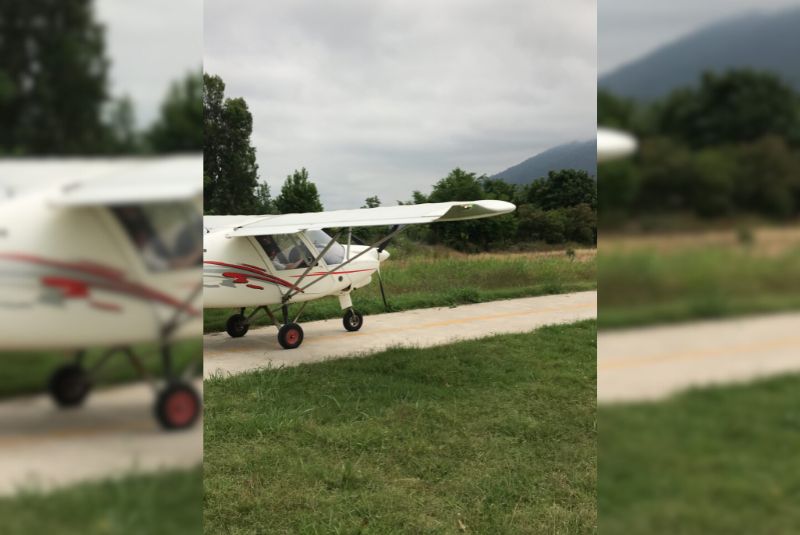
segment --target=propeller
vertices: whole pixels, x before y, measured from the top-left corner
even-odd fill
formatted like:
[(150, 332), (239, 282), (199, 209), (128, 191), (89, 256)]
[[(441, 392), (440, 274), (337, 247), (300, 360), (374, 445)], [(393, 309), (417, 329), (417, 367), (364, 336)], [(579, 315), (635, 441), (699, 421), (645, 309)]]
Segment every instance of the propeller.
[[(392, 240), (392, 238), (390, 238), (390, 239), (381, 244), (377, 249), (378, 253), (382, 252), (389, 244)], [(401, 225), (395, 225), (390, 228), (389, 234), (395, 233), (395, 232), (401, 228)]]

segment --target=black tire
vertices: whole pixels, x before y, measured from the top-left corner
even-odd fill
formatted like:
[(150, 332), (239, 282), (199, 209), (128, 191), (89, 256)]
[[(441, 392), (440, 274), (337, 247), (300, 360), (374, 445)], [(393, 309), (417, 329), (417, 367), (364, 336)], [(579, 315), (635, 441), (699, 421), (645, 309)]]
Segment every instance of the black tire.
[(177, 430), (189, 428), (195, 424), (200, 415), (202, 408), (200, 397), (195, 388), (188, 384), (180, 382), (172, 382), (158, 394), (155, 404), (155, 416), (161, 427), (167, 430)]
[(303, 340), (304, 334), (302, 328), (296, 322), (283, 325), (279, 330), (278, 335), (278, 340), (281, 346), (285, 349), (293, 349), (299, 347)]
[(358, 312), (352, 309), (348, 309), (345, 313), (343, 317), (343, 324), (345, 329), (352, 332), (360, 330), (363, 325), (363, 316)]
[(85, 400), (91, 389), (92, 384), (88, 374), (82, 366), (75, 364), (71, 364), (60, 367), (51, 375), (49, 383), (49, 391), (55, 402), (61, 407), (75, 407), (81, 405)]
[(244, 336), (249, 331), (249, 322), (245, 316), (241, 314), (235, 314), (228, 318), (226, 325), (226, 331), (231, 337), (236, 338)]

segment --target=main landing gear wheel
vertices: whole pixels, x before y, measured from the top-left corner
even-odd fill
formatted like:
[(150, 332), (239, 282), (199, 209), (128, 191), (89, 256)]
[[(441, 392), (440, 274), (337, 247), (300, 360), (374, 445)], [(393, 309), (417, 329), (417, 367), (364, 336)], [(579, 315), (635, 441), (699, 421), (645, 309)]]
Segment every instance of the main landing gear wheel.
[(236, 338), (244, 336), (249, 331), (249, 322), (245, 316), (241, 314), (234, 314), (227, 320), (226, 327), (226, 331), (231, 337)]
[(180, 382), (172, 382), (158, 394), (155, 405), (155, 415), (160, 425), (166, 430), (177, 430), (191, 427), (199, 417), (201, 409), (200, 397), (195, 388), (188, 384)]
[(299, 347), (302, 343), (304, 334), (302, 328), (297, 323), (289, 323), (284, 325), (279, 329), (278, 336), (278, 340), (281, 346), (285, 349), (293, 349)]
[(352, 309), (348, 309), (345, 313), (343, 317), (343, 324), (345, 329), (352, 332), (357, 331), (362, 327), (363, 323), (363, 316), (358, 312)]
[(49, 384), (49, 392), (57, 404), (62, 407), (74, 407), (82, 404), (91, 389), (91, 381), (85, 369), (81, 366), (77, 364), (71, 364), (60, 367), (52, 374)]

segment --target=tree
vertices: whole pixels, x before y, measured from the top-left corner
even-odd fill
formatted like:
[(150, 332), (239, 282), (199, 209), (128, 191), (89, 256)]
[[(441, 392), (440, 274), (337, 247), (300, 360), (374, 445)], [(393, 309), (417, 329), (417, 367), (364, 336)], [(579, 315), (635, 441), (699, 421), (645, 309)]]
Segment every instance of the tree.
[(612, 128), (617, 128), (625, 130), (633, 130), (634, 115), (636, 110), (634, 102), (632, 100), (619, 97), (606, 90), (600, 89), (597, 95), (597, 123), (602, 126)]
[(142, 151), (140, 136), (136, 131), (134, 105), (129, 96), (126, 95), (113, 102), (109, 110), (107, 122), (108, 124), (108, 131), (107, 146), (104, 152), (108, 152), (116, 154), (124, 154), (137, 153)]
[(102, 120), (103, 108), (108, 98), (108, 61), (105, 55), (104, 28), (95, 20), (92, 0), (61, 0), (56, 2), (41, 0), (29, 0), (24, 2), (4, 1), (2, 6), (0, 49), (0, 152), (20, 154), (94, 154), (103, 152), (107, 145), (107, 129)]
[(260, 210), (256, 188), (258, 184), (258, 167), (256, 163), (255, 149), (250, 143), (250, 136), (252, 132), (252, 117), (243, 98), (224, 98), (225, 85), (220, 77), (204, 74), (203, 79), (204, 145), (203, 153), (204, 167), (204, 207), (207, 214), (255, 214)]
[(562, 243), (565, 241), (565, 218), (563, 214), (560, 210), (544, 210), (531, 205), (523, 205), (519, 207), (519, 237), (524, 241), (544, 241), (551, 244)]
[(264, 182), (260, 182), (256, 187), (255, 192), (255, 198), (256, 196), (254, 212), (256, 214), (277, 214), (274, 201), (271, 197), (270, 189), (268, 184)]
[(768, 135), (777, 135), (797, 142), (800, 122), (800, 103), (792, 88), (774, 74), (742, 70), (732, 70), (722, 74), (704, 73), (698, 89), (683, 89), (673, 92), (660, 107), (659, 126), (661, 132), (684, 141), (694, 148), (698, 148), (733, 143), (751, 142)]
[(373, 196), (366, 198), (365, 203), (361, 208), (375, 208), (380, 206), (381, 205), (381, 201), (379, 200), (378, 196)]
[[(487, 250), (493, 247), (505, 245), (515, 236), (517, 229), (517, 220), (512, 214), (492, 218), (431, 225), (429, 237), (432, 241), (441, 243), (460, 250), (471, 251)], [(485, 176), (479, 177), (474, 173), (455, 168), (447, 176), (436, 183), (431, 194), (427, 198), (427, 202), (467, 201), (484, 199), (490, 197), (483, 188), (483, 184), (488, 180)]]
[(183, 152), (198, 152), (204, 150), (203, 129), (203, 115), (204, 111), (203, 92), (203, 84), (201, 73), (188, 73), (183, 80), (172, 83), (165, 99), (161, 106), (159, 117), (146, 136), (152, 150), (158, 153)]
[(296, 169), (292, 175), (288, 175), (281, 189), (280, 195), (276, 198), (275, 203), (278, 212), (283, 214), (292, 213), (321, 212), (323, 209), (315, 183), (309, 181), (307, 169), (303, 168), (299, 171)]
[(597, 203), (597, 185), (595, 181), (585, 170), (563, 169), (558, 171), (550, 171), (546, 177), (531, 184), (529, 188), (529, 202), (530, 202), (545, 210), (574, 206), (580, 204), (588, 204), (592, 209), (596, 209)]

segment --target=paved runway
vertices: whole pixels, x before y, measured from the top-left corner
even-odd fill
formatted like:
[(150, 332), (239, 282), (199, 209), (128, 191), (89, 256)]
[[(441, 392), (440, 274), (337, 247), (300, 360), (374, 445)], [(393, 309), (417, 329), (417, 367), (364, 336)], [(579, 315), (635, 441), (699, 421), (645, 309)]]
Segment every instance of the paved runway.
[(527, 332), (543, 325), (574, 322), (596, 317), (596, 291), (575, 293), (499, 301), (448, 308), (422, 309), (364, 317), (364, 325), (359, 332), (348, 332), (344, 330), (341, 319), (318, 321), (301, 324), (305, 334), (303, 344), (295, 350), (284, 350), (278, 345), (275, 326), (252, 329), (244, 338), (232, 339), (225, 332), (204, 335), (204, 376), (234, 374), (269, 366), (288, 366), (332, 358), (376, 352), (394, 346), (412, 346), (425, 347), (450, 343), (458, 340), (478, 338), (501, 333)]
[(800, 371), (800, 313), (780, 314), (715, 321), (696, 322), (679, 325), (617, 331), (601, 332), (598, 337), (598, 402), (617, 402), (661, 399), (671, 394), (690, 387), (746, 381), (778, 374)]
[(133, 470), (150, 472), (164, 468), (188, 468), (202, 463), (202, 420), (188, 431), (165, 432), (160, 429), (153, 416), (154, 393), (148, 384), (139, 383), (92, 392), (84, 407), (60, 411), (46, 395), (17, 399), (0, 403), (0, 495), (12, 495), (21, 488), (47, 490), (90, 480), (95, 480), (127, 473)]

